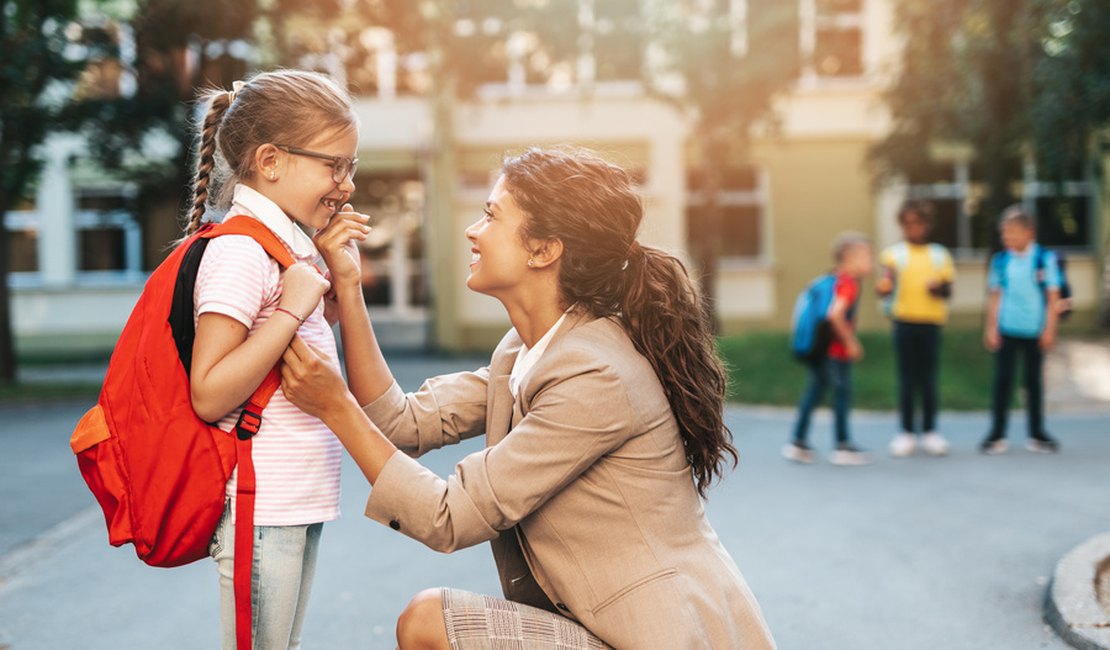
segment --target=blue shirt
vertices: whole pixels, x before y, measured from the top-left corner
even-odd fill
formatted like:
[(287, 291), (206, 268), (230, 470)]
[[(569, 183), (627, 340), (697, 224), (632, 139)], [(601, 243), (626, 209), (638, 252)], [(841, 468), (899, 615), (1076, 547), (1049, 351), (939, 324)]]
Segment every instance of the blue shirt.
[[(1045, 327), (1046, 299), (1044, 292), (1051, 289), (1059, 290), (1060, 284), (1059, 270), (1056, 255), (1049, 250), (1044, 253), (1043, 278), (1039, 278), (1035, 262), (1039, 244), (1033, 243), (1024, 252), (1006, 251), (994, 255), (1006, 254), (1005, 264), (1002, 269), (998, 268), (997, 260), (992, 256), (988, 278), (988, 290), (1001, 292), (998, 323), (1000, 333), (1008, 336), (1028, 338), (1038, 338)], [(999, 277), (1000, 271), (1005, 277)]]

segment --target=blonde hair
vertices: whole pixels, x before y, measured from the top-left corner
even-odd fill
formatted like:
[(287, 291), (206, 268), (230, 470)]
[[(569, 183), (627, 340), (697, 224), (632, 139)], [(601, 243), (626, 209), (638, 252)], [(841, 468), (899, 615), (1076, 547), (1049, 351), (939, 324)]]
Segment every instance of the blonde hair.
[(1008, 223), (1013, 223), (1030, 230), (1035, 230), (1035, 219), (1027, 213), (1021, 204), (1015, 204), (1006, 208), (1002, 213), (998, 222), (999, 231)]
[(833, 246), (833, 252), (834, 258), (837, 263), (841, 262), (848, 251), (858, 246), (871, 246), (871, 240), (867, 235), (857, 232), (842, 232), (834, 239)]
[(226, 209), (230, 205), (231, 190), (238, 181), (252, 177), (255, 152), (258, 147), (268, 143), (303, 146), (317, 133), (333, 131), (340, 133), (358, 126), (348, 93), (325, 75), (301, 70), (276, 70), (257, 74), (241, 84), (236, 83), (237, 90), (208, 89), (200, 94), (199, 104), (204, 107), (204, 119), (198, 124), (195, 168), (189, 216), (185, 228), (186, 236), (200, 229), (205, 212), (212, 207)]

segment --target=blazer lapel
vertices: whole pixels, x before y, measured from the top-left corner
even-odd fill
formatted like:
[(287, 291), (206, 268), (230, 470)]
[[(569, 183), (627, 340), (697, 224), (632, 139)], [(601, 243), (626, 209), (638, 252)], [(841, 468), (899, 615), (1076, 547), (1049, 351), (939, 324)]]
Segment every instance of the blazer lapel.
[(506, 436), (512, 425), (513, 407), (513, 400), (509, 387), (509, 377), (522, 342), (518, 339), (513, 343), (500, 347), (491, 359), (487, 411), (486, 441), (487, 447), (494, 445)]

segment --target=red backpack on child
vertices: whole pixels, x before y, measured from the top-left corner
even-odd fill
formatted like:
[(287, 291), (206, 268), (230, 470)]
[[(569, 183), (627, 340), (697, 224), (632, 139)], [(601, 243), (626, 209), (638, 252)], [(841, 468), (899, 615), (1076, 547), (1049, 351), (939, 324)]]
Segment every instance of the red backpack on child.
[[(262, 411), (281, 382), (276, 365), (249, 399), (232, 433), (200, 420), (192, 408), (189, 376), (194, 336), (194, 290), (197, 271), (206, 246), (212, 238), (227, 234), (250, 235), (285, 269), (295, 262), (283, 244), (261, 221), (239, 215), (217, 225), (207, 224), (185, 241), (151, 274), (112, 354), (98, 403), (79, 421), (70, 442), (82, 475), (104, 511), (111, 545), (134, 544), (138, 557), (151, 566), (174, 567), (207, 557), (209, 544), (225, 507), (225, 486), (237, 464), (239, 469), (236, 500), (237, 521), (253, 523), (255, 480), (250, 441), (261, 425)], [(234, 578), (237, 644), (241, 650), (251, 648), (251, 577), (253, 542), (252, 525), (235, 525)]]

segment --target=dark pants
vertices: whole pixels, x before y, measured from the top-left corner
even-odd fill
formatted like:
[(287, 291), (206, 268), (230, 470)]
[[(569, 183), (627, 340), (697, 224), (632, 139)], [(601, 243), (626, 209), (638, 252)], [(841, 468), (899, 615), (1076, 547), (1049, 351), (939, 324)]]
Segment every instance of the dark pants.
[(990, 436), (996, 438), (1004, 437), (1006, 433), (1008, 414), (1012, 399), (1012, 391), (1015, 372), (1016, 357), (1020, 354), (1023, 358), (1024, 382), (1028, 413), (1029, 436), (1039, 437), (1044, 435), (1043, 418), (1042, 352), (1037, 338), (1014, 337), (1002, 335), (1000, 349), (996, 352), (992, 402), (993, 420)]
[(837, 444), (849, 441), (848, 426), (848, 417), (851, 406), (851, 363), (826, 358), (810, 368), (809, 381), (799, 404), (793, 439), (797, 442), (804, 443), (808, 434), (809, 423), (813, 410), (822, 402), (827, 388), (831, 386), (833, 390), (833, 401), (835, 421), (835, 432)]
[(922, 432), (935, 432), (938, 404), (938, 372), (941, 329), (939, 325), (894, 321), (894, 337), (899, 396), (899, 405), (902, 431), (915, 433), (915, 398), (920, 395), (923, 413)]

